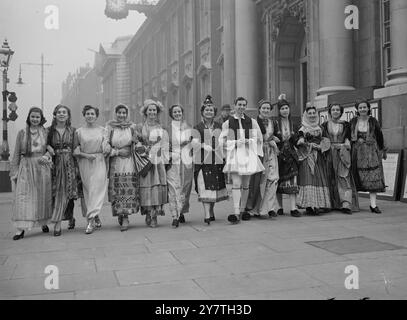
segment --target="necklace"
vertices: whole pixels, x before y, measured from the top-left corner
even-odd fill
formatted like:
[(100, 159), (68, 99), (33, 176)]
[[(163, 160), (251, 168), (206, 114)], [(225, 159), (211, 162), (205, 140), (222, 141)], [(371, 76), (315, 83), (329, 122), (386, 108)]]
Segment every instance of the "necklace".
[(33, 147), (38, 147), (40, 143), (39, 142), (40, 137), (39, 130), (34, 130), (30, 129), (31, 139)]

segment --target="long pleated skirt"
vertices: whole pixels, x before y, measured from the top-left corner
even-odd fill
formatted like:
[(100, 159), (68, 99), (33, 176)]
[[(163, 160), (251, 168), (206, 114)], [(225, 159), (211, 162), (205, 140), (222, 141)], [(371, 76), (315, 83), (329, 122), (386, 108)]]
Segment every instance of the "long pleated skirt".
[(38, 161), (40, 156), (34, 157), (26, 157), (22, 158), (19, 168), (18, 174), (18, 178), (15, 191), (12, 220), (15, 227), (21, 229), (29, 229), (45, 225), (49, 222), (52, 216), (52, 197), (51, 174), (50, 168), (39, 164)]
[(299, 171), (299, 175), (298, 184), (300, 189), (297, 200), (299, 208), (318, 208), (331, 209), (330, 193), (327, 178), (326, 169), (326, 165), (322, 156), (318, 156), (313, 174), (309, 166), (307, 161), (300, 162)]

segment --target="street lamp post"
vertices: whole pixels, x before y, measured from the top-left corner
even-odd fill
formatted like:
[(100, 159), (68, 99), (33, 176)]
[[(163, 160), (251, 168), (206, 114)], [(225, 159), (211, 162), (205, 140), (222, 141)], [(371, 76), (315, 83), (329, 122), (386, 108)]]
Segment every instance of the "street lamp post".
[(8, 79), (7, 74), (11, 59), (14, 53), (10, 48), (8, 44), (7, 40), (5, 40), (0, 50), (0, 67), (3, 68), (3, 89), (2, 93), (3, 99), (3, 137), (1, 154), (0, 169), (0, 192), (11, 192), (11, 182), (9, 176), (10, 167), (9, 158), (10, 156), (8, 140), (8, 130), (7, 123), (9, 119), (7, 115), (7, 96), (12, 93), (7, 91), (7, 87)]
[(44, 67), (47, 66), (52, 66), (52, 64), (45, 64), (44, 61), (44, 56), (42, 53), (41, 58), (41, 63), (20, 63), (20, 68), (19, 79), (17, 83), (17, 84), (22, 85), (25, 83), (22, 80), (21, 71), (21, 67), (22, 65), (39, 66), (41, 67), (41, 108), (44, 112)]

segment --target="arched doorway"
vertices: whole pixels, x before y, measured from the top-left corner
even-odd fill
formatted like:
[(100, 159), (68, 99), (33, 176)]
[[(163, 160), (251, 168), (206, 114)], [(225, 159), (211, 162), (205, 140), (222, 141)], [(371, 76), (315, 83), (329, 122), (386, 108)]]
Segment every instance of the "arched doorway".
[(291, 16), (285, 16), (275, 41), (274, 64), (275, 64), (274, 83), (276, 98), (281, 93), (285, 93), (288, 101), (292, 104), (292, 116), (296, 118), (300, 118), (309, 96), (308, 91), (308, 66), (307, 43), (305, 30), (303, 24), (299, 22), (298, 18)]

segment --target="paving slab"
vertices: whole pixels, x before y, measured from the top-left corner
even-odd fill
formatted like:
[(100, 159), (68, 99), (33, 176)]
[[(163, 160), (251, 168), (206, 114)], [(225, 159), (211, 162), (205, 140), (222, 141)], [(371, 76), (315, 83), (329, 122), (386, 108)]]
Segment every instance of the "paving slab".
[(16, 267), (14, 266), (0, 266), (0, 280), (6, 280), (11, 279), (12, 276), (14, 272)]
[(255, 295), (268, 292), (307, 288), (315, 286), (322, 285), (323, 283), (310, 277), (306, 274), (298, 270), (291, 268), (292, 269), (275, 270), (247, 275), (217, 277), (207, 278), (203, 278), (195, 280), (205, 292), (215, 299), (238, 297), (246, 295)]
[(92, 258), (91, 260), (64, 260), (58, 261), (54, 263), (43, 261), (30, 262), (29, 264), (21, 263), (17, 265), (13, 274), (12, 279), (17, 279), (26, 278), (45, 275), (45, 268), (52, 265), (58, 268), (59, 275), (67, 275), (96, 272), (96, 267), (95, 262)]
[(48, 275), (44, 275), (43, 277), (34, 277), (23, 279), (4, 280), (0, 282), (0, 297), (12, 297), (27, 296), (41, 294), (48, 294), (51, 292), (55, 293), (70, 292), (77, 290), (92, 290), (102, 288), (113, 288), (118, 286), (116, 278), (113, 272), (100, 272), (96, 273), (84, 273), (72, 275), (61, 275), (59, 278), (59, 290), (48, 290), (45, 286), (45, 282)]
[(263, 245), (255, 243), (247, 243), (243, 244), (211, 247), (207, 247), (194, 249), (176, 250), (172, 251), (173, 255), (183, 264), (194, 264), (202, 262), (216, 261), (226, 257), (239, 257), (244, 256), (249, 257), (253, 257), (260, 256), (272, 252), (270, 249)]
[(141, 267), (147, 268), (157, 266), (168, 266), (180, 264), (179, 263), (170, 252), (158, 252), (156, 253), (141, 253), (136, 256), (106, 257), (108, 258), (96, 258), (96, 266), (98, 271), (112, 271), (132, 269), (136, 268)]
[(279, 291), (275, 291), (269, 292), (253, 295), (249, 295), (233, 298), (235, 300), (258, 300), (262, 301), (267, 300), (325, 300), (326, 298), (319, 292), (313, 288), (306, 288), (302, 289), (289, 290)]
[(68, 292), (64, 293), (60, 293), (41, 295), (21, 296), (15, 299), (18, 300), (36, 300), (40, 301), (55, 300), (66, 300), (66, 301), (75, 299), (75, 293), (73, 292)]
[(217, 276), (220, 274), (228, 275), (228, 272), (220, 265), (216, 263), (201, 263), (199, 264), (178, 265), (168, 266), (150, 267), (147, 273), (145, 268), (139, 268), (122, 271), (116, 271), (117, 277), (121, 286), (166, 282), (171, 281), (191, 280), (206, 277)]
[(83, 300), (208, 300), (209, 296), (192, 280), (186, 280), (184, 281), (180, 281), (156, 284), (129, 286), (117, 288), (86, 291), (76, 291), (76, 299)]

